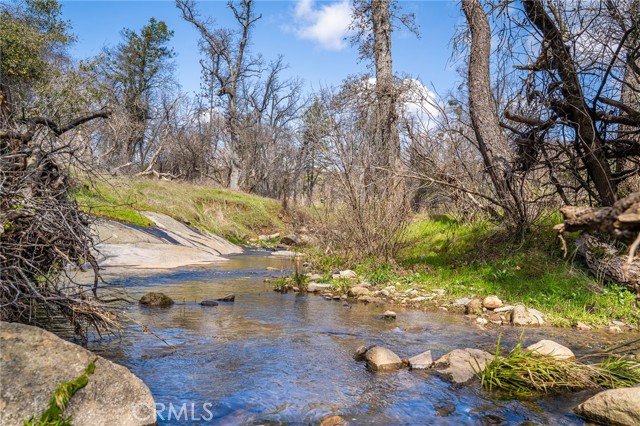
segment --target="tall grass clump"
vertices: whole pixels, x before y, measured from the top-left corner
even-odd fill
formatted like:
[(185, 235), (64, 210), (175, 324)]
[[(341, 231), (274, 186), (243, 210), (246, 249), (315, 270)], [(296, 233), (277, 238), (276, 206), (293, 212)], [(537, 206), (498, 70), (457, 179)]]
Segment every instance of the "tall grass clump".
[(603, 360), (597, 364), (584, 364), (574, 360), (558, 359), (549, 355), (544, 355), (523, 349), (520, 341), (507, 356), (500, 357), (500, 339), (498, 341), (495, 357), (480, 374), (483, 387), (491, 391), (501, 391), (516, 397), (525, 397), (543, 393), (550, 393), (565, 390), (630, 387), (640, 383), (640, 363), (630, 359), (612, 356)]

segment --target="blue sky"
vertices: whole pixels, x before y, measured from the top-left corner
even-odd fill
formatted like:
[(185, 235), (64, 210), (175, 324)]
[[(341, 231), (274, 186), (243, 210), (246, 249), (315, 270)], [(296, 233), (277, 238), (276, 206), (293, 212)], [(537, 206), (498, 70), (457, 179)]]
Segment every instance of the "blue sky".
[[(283, 54), (290, 67), (287, 71), (288, 76), (299, 76), (304, 79), (308, 89), (316, 89), (322, 86), (337, 86), (346, 76), (367, 71), (366, 62), (359, 62), (357, 50), (344, 41), (346, 26), (350, 20), (348, 0), (331, 0), (325, 1), (303, 0), (280, 1), (258, 0), (255, 9), (264, 17), (257, 22), (250, 49), (253, 54), (260, 53), (268, 60)], [(173, 1), (62, 1), (63, 17), (70, 21), (79, 41), (70, 50), (77, 59), (96, 55), (106, 46), (115, 46), (120, 40), (120, 33), (123, 28), (138, 30), (152, 17), (165, 21), (175, 34), (171, 44), (177, 54), (175, 60), (178, 80), (184, 91), (193, 92), (199, 89), (200, 70), (197, 32), (182, 19)], [(442, 1), (400, 1), (403, 11), (415, 13), (421, 34), (420, 39), (405, 31), (395, 31), (392, 40), (394, 71), (421, 79), (429, 88), (433, 87), (441, 94), (452, 88), (458, 77), (455, 71), (456, 65), (450, 61), (452, 36), (463, 19), (457, 1)], [(218, 25), (227, 27), (233, 24), (225, 1), (200, 1), (199, 9), (203, 15), (212, 16)]]

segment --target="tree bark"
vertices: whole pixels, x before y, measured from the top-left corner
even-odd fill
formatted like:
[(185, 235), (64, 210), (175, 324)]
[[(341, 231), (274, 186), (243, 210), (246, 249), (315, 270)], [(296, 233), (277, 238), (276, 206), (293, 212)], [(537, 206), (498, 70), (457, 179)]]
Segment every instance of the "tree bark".
[(377, 100), (376, 135), (375, 139), (377, 167), (388, 168), (395, 165), (400, 153), (400, 145), (398, 129), (398, 118), (396, 110), (396, 95), (394, 87), (391, 48), (391, 19), (389, 9), (389, 0), (371, 0), (371, 13), (374, 41), (373, 46), (376, 74), (376, 96)]
[(471, 34), (471, 43), (468, 76), (469, 105), (471, 118), (479, 150), (485, 166), (485, 170), (490, 178), (502, 207), (519, 230), (527, 225), (526, 214), (521, 197), (511, 186), (509, 180), (512, 173), (500, 166), (490, 148), (490, 144), (496, 144), (500, 146), (508, 146), (508, 141), (501, 128), (491, 88), (490, 75), (491, 31), (488, 20), (482, 7), (478, 0), (462, 0), (462, 7), (468, 23)]

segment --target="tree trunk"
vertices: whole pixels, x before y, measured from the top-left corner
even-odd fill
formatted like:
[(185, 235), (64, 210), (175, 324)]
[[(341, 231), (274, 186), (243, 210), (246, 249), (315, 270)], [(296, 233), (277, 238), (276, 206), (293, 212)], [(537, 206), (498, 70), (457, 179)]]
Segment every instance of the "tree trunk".
[(389, 9), (389, 0), (371, 0), (371, 11), (374, 40), (373, 50), (375, 62), (377, 110), (375, 138), (375, 155), (376, 167), (387, 168), (394, 166), (399, 157), (400, 151), (399, 135), (397, 126), (398, 120), (396, 109), (396, 95), (394, 87), (391, 50), (391, 19)]
[[(523, 0), (524, 11), (529, 21), (540, 31), (547, 42), (553, 56), (555, 65), (563, 85), (564, 101), (555, 103), (553, 107), (558, 114), (566, 118), (572, 123), (576, 133), (577, 150), (598, 194), (600, 204), (604, 206), (611, 206), (616, 200), (616, 186), (612, 179), (610, 166), (605, 156), (602, 140), (596, 129), (596, 125), (593, 116), (585, 102), (577, 72), (569, 51), (564, 42), (562, 34), (552, 19), (546, 12), (542, 0)], [(544, 50), (541, 54), (545, 54)]]
[(500, 166), (490, 148), (490, 144), (495, 144), (499, 146), (508, 146), (508, 141), (501, 128), (491, 88), (490, 74), (491, 30), (485, 13), (478, 0), (462, 0), (462, 7), (471, 32), (471, 43), (468, 76), (469, 105), (471, 118), (479, 150), (484, 162), (486, 172), (490, 178), (502, 207), (518, 230), (522, 230), (527, 224), (526, 212), (521, 198), (509, 182), (511, 172)]

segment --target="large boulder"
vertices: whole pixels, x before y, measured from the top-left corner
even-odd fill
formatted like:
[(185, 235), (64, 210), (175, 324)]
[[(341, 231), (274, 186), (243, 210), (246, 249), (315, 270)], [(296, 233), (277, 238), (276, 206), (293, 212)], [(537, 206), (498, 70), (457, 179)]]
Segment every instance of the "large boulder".
[(50, 399), (59, 385), (78, 378), (92, 361), (96, 360), (94, 373), (89, 376), (88, 384), (73, 396), (63, 414), (72, 417), (73, 426), (143, 426), (156, 424), (154, 400), (147, 386), (126, 368), (111, 362), (79, 346), (61, 339), (53, 334), (39, 328), (20, 324), (0, 322), (0, 417), (0, 424), (4, 426), (23, 426), (23, 421), (33, 416), (37, 418), (46, 409)]
[(403, 366), (401, 358), (390, 350), (379, 346), (375, 346), (366, 351), (365, 357), (368, 368), (374, 371), (391, 371), (399, 369)]
[(436, 360), (433, 366), (437, 371), (447, 377), (455, 383), (465, 383), (475, 377), (479, 372), (483, 371), (486, 365), (493, 359), (493, 355), (483, 350), (466, 348), (467, 349), (456, 349)]
[(538, 342), (531, 345), (526, 348), (529, 351), (539, 354), (544, 355), (548, 355), (561, 360), (574, 359), (575, 357), (574, 353), (568, 348), (558, 343), (551, 340), (542, 340)]
[(597, 394), (575, 408), (575, 411), (577, 415), (589, 421), (606, 425), (629, 426), (635, 426), (640, 425), (640, 388), (636, 387), (635, 388), (613, 389), (604, 391)]
[(168, 307), (174, 304), (174, 301), (168, 296), (163, 293), (155, 292), (151, 292), (142, 296), (139, 301), (139, 305), (158, 307)]

